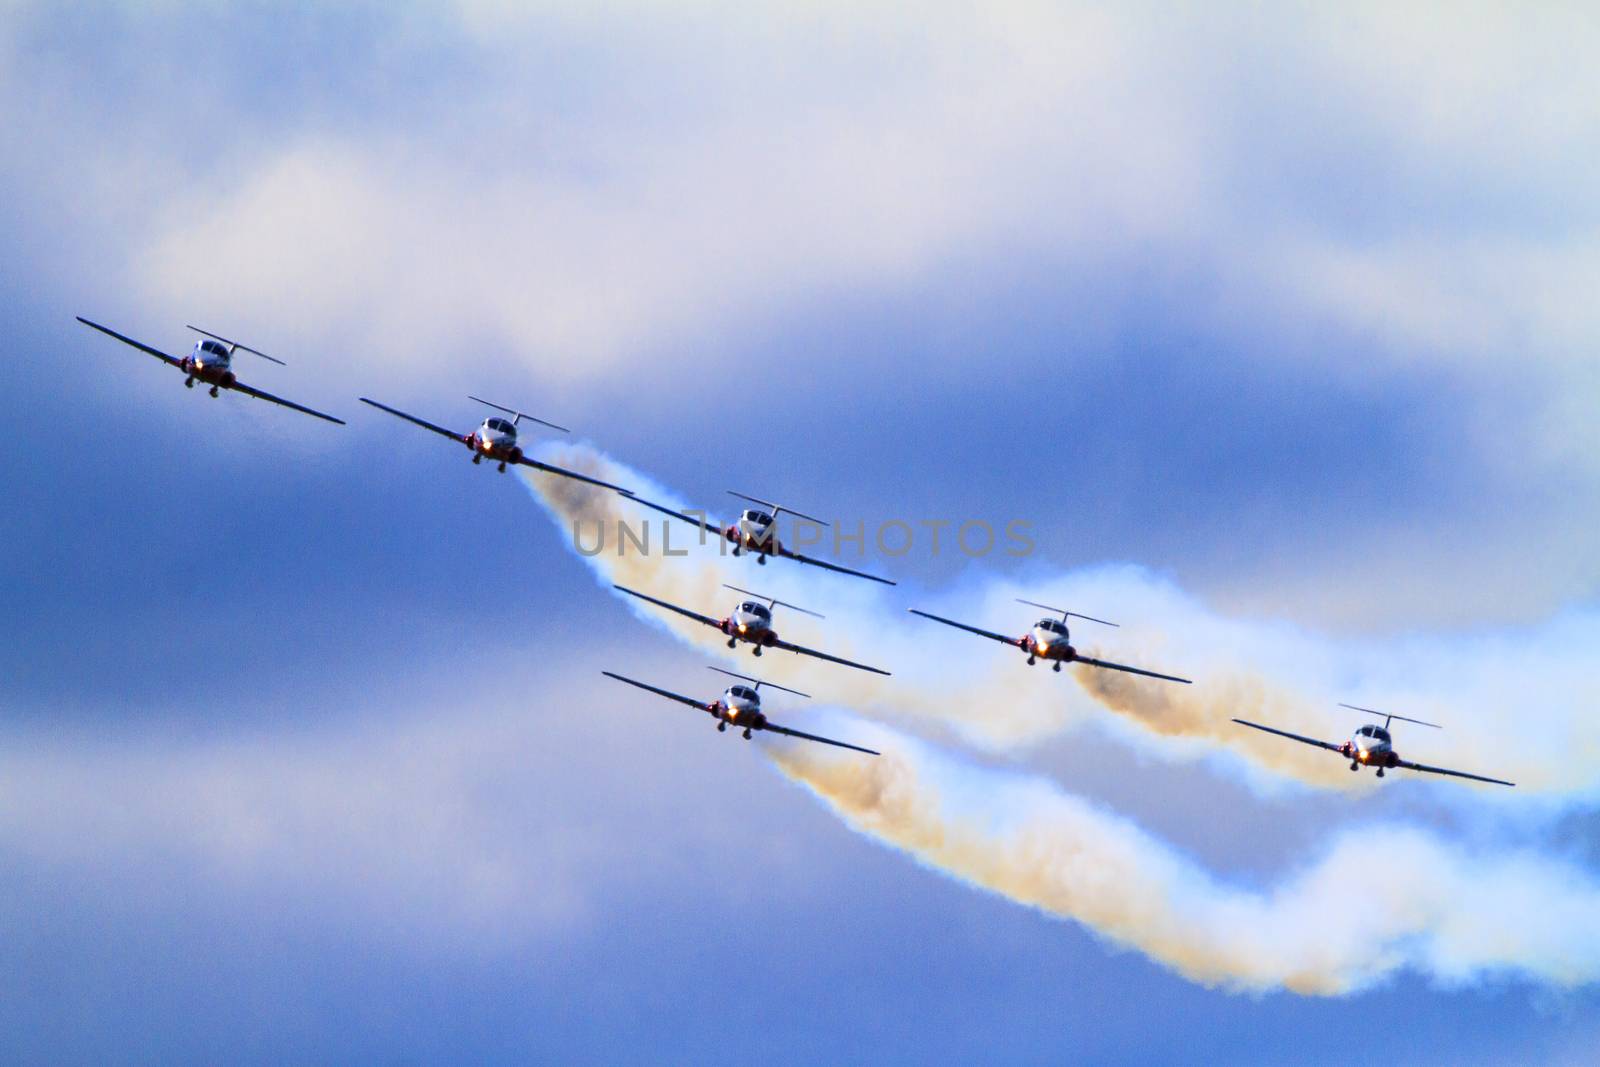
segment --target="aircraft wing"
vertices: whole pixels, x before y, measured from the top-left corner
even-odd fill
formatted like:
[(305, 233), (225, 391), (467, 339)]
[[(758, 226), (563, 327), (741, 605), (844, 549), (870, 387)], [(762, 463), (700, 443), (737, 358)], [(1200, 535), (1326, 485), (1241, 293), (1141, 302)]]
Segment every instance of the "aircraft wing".
[(635, 597), (649, 602), (712, 627), (721, 629), (721, 621), (669, 603), (620, 585), (614, 585), (614, 588)]
[(1514, 787), (1515, 783), (1507, 781), (1448, 769), (1409, 762), (1404, 760), (1399, 760), (1397, 766), (1417, 771), (1459, 777), (1477, 781)]
[(1178, 677), (1083, 656), (1075, 656), (1073, 662), (1081, 663), (1096, 667), (1115, 670), (1128, 673), (1185, 684), (1192, 684), (1190, 679)]
[(1231, 720), (1236, 723), (1332, 751), (1340, 751), (1340, 746), (1335, 744), (1303, 736), (1274, 728), (1235, 718)]
[(340, 425), (345, 425), (344, 421), (335, 417), (255, 388), (236, 380), (230, 388), (235, 391), (322, 419)]
[(1018, 646), (1017, 639), (989, 631), (915, 609), (907, 609), (912, 613), (957, 628), (1013, 646)]
[(625, 496), (632, 497), (631, 491), (602, 480), (557, 466), (536, 461), (524, 455), (520, 461), (522, 464), (541, 471), (570, 478), (599, 487), (615, 490)]
[(809, 740), (877, 756), (882, 754), (874, 750), (780, 726), (768, 722), (763, 728), (768, 731)]
[(459, 442), (463, 441), (466, 436), (455, 432), (365, 397), (359, 397), (362, 402), (441, 435)]
[(858, 577), (888, 585), (897, 585), (895, 581), (804, 555), (779, 545), (778, 554), (801, 563), (818, 567), (832, 571)]
[(774, 643), (774, 647), (804, 655), (886, 676), (890, 676), (891, 672), (852, 661), (791, 643), (780, 640)]
[(623, 682), (708, 713), (710, 709), (706, 703), (604, 670), (603, 674), (616, 680)]
[(718, 537), (723, 535), (722, 529), (711, 523), (677, 511), (629, 493), (630, 498), (643, 505), (664, 514), (700, 528)]
[(159, 359), (175, 367), (181, 366), (181, 360), (103, 326), (77, 315), (77, 320), (81, 323)]

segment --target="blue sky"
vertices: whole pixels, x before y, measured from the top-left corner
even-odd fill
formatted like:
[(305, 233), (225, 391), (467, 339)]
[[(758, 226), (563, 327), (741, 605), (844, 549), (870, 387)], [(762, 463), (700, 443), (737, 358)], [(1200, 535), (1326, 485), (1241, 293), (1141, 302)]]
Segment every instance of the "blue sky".
[[(839, 517), (1031, 520), (1037, 556), (976, 566), (951, 555), (871, 562), (900, 576), (904, 602), (1111, 562), (1137, 563), (1228, 619), (1293, 624), (1315, 637), (1438, 641), (1526, 629), (1595, 609), (1596, 363), (1595, 15), (1580, 8), (1310, 12), (1006, 6), (982, 13), (823, 5), (780, 17), (731, 6), (559, 5), (528, 11), (474, 3), (438, 7), (0, 9), (0, 229), (10, 473), (0, 505), (5, 720), (0, 729), (0, 1044), (9, 1060), (838, 1060), (1351, 1062), (1356, 1021), (1382, 1018), (1406, 1036), (1385, 1062), (1582, 1062), (1600, 1039), (1596, 993), (1492, 975), (1451, 987), (1410, 970), (1344, 998), (1221, 992), (854, 833), (755, 752), (601, 685), (603, 668), (690, 688), (707, 661), (614, 601), (523, 487), (354, 402), (361, 393), (467, 428), (473, 392), (531, 408), (697, 503), (737, 487)], [(1593, 797), (1520, 810), (1407, 786), (1357, 796), (1261, 786), (1221, 758), (1178, 760), (1094, 718), (1074, 733), (973, 761), (1038, 774), (1132, 820), (1225, 879), (1269, 886), (1338, 830), (1396, 819), (1484, 851), (1529, 846), (1595, 873)], [(189, 321), (240, 336), (289, 362), (250, 368), (253, 381), (350, 419), (338, 429), (234, 397), (210, 401), (72, 320), (79, 313), (176, 351)], [(1522, 708), (1530, 733), (1591, 709), (1592, 682), (1569, 705)], [(1325, 921), (1356, 924), (1363, 902), (1349, 899)]]

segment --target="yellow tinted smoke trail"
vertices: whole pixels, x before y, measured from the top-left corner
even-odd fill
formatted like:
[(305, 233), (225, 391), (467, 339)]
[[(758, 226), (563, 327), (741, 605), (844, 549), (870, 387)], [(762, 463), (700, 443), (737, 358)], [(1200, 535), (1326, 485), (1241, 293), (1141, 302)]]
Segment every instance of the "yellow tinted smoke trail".
[[(1230, 720), (1244, 717), (1332, 741), (1344, 740), (1362, 717), (1335, 706), (1343, 700), (1447, 724), (1448, 730), (1398, 727), (1397, 746), (1408, 759), (1517, 780), (1519, 790), (1449, 783), (1456, 796), (1503, 802), (1537, 792), (1556, 798), (1600, 796), (1600, 716), (1582, 710), (1600, 706), (1600, 673), (1590, 668), (1600, 641), (1600, 616), (1575, 613), (1526, 632), (1419, 636), (1394, 641), (1330, 639), (1284, 625), (1223, 618), (1140, 567), (1116, 566), (1069, 572), (1023, 587), (1002, 576), (978, 576), (940, 602), (908, 598), (906, 592), (780, 560), (764, 566), (725, 554), (723, 543), (618, 496), (554, 476), (524, 471), (528, 484), (567, 534), (590, 552), (603, 529), (606, 545), (586, 559), (600, 576), (720, 619), (739, 597), (722, 583), (741, 586), (827, 613), (824, 621), (779, 609), (774, 621), (785, 639), (895, 671), (890, 679), (780, 653), (752, 659), (747, 647), (731, 653), (717, 631), (637, 601), (634, 608), (697, 648), (735, 663), (737, 669), (833, 699), (875, 718), (935, 719), (981, 747), (1002, 751), (1036, 743), (1097, 719), (1152, 754), (1172, 761), (1228, 752), (1231, 766), (1326, 788), (1366, 791), (1378, 785), (1371, 774), (1352, 774), (1331, 754), (1241, 727)], [(1089, 623), (1074, 628), (1074, 640), (1090, 655), (1190, 676), (1196, 684), (1184, 687), (1086, 667), (1027, 668), (1019, 652), (909, 615), (906, 606), (918, 606), (1004, 633), (1023, 633), (1038, 612), (1012, 602), (1019, 596), (1115, 615), (1126, 627), (1097, 633)], [(601, 476), (671, 505), (674, 497), (589, 446), (551, 446), (547, 459)], [(622, 523), (651, 536), (649, 553), (617, 548)], [(740, 505), (731, 499), (712, 520), (730, 520)], [(665, 556), (661, 538), (670, 525), (674, 554)]]
[(780, 737), (763, 745), (784, 773), (809, 788), (851, 826), (958, 878), (1058, 917), (1077, 921), (1118, 945), (1133, 948), (1196, 982), (1236, 990), (1287, 990), (1310, 995), (1336, 995), (1365, 988), (1404, 968), (1447, 986), (1499, 974), (1566, 988), (1600, 978), (1600, 885), (1576, 867), (1524, 852), (1471, 856), (1414, 827), (1371, 825), (1339, 833), (1317, 860), (1262, 890), (1227, 884), (1131, 822), (1037, 777), (977, 767), (916, 741), (843, 714), (807, 715), (805, 727), (880, 749), (877, 759)]

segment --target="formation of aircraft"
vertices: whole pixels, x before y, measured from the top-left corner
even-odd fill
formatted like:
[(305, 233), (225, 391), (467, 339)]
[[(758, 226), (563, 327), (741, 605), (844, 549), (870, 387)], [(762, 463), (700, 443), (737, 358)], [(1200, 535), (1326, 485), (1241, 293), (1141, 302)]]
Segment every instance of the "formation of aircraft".
[(1118, 624), (1026, 600), (1017, 600), (1020, 603), (1058, 613), (1062, 618), (1045, 617), (1036, 622), (1030, 631), (1018, 637), (1011, 637), (916, 609), (907, 609), (913, 614), (1018, 648), (1027, 654), (1027, 664), (1031, 666), (1040, 658), (1052, 663), (1054, 671), (1059, 673), (1064, 663), (1079, 663), (1093, 667), (1118, 671), (1177, 683), (1190, 684), (1188, 679), (1081, 655), (1070, 642), (1070, 635), (1066, 620), (1073, 617), (1114, 627)]
[(366, 397), (358, 398), (364, 403), (445, 437), (463, 444), (471, 451), (473, 464), (479, 464), (486, 458), (498, 465), (499, 472), (505, 473), (508, 464), (520, 464), (542, 471), (576, 480), (631, 496), (631, 491), (584, 474), (535, 460), (525, 454), (519, 444), (518, 425), (523, 419), (568, 434), (567, 429), (515, 410), (469, 395), (470, 399), (511, 416), (509, 419), (499, 416), (490, 415), (473, 431), (461, 434)]
[(1353, 773), (1365, 766), (1375, 767), (1378, 778), (1384, 777), (1386, 769), (1399, 768), (1514, 787), (1512, 782), (1456, 770), (1412, 762), (1402, 759), (1394, 748), (1389, 728), (1392, 721), (1402, 721), (1437, 729), (1442, 728), (1435, 724), (1347, 704), (1339, 704), (1344, 708), (1384, 718), (1383, 726), (1363, 725), (1354, 732), (1350, 740), (1337, 744), (1297, 734), (1280, 729), (1236, 718), (1231, 720), (1238, 724), (1334, 752), (1351, 761), (1349, 768)]
[(750, 644), (754, 655), (759, 657), (765, 648), (775, 648), (886, 676), (891, 672), (781, 640), (772, 625), (773, 608), (780, 605), (817, 618), (824, 618), (820, 614), (777, 599), (729, 585), (723, 587), (759, 599), (742, 601), (726, 618), (718, 619), (704, 615), (620, 585), (613, 585), (615, 589), (711, 627), (728, 636), (727, 648), (734, 649), (742, 642)]
[(718, 732), (726, 731), (729, 725), (742, 730), (744, 739), (750, 740), (754, 731), (766, 731), (817, 742), (876, 756), (882, 753), (864, 747), (781, 726), (770, 721), (761, 710), (760, 689), (764, 686), (808, 698), (808, 694), (712, 666), (711, 669), (752, 685), (736, 683), (726, 688), (720, 699), (704, 702), (608, 671), (602, 672), (606, 676), (710, 714), (716, 719)]
[(246, 352), (282, 366), (282, 361), (257, 350), (192, 326), (185, 327), (202, 335), (188, 355), (179, 358), (99, 324), (79, 316), (77, 321), (160, 360), (185, 374), (185, 387), (192, 388), (197, 380), (209, 385), (210, 397), (217, 398), (221, 389), (234, 391), (341, 425), (345, 422), (333, 416), (253, 387), (239, 380), (231, 366), (236, 352)]
[[(691, 524), (733, 545), (732, 555), (752, 554), (762, 566), (773, 556), (891, 586), (892, 580), (802, 554), (783, 545), (777, 537), (778, 516), (784, 513), (826, 527), (827, 523), (784, 506), (729, 490), (729, 494), (749, 504), (735, 521), (723, 527), (636, 496), (632, 491), (597, 478), (529, 458), (519, 444), (519, 425), (525, 420), (566, 434), (566, 428), (476, 397), (468, 397), (495, 410), (473, 432), (459, 433), (363, 396), (361, 402), (468, 447), (475, 465), (487, 459), (503, 473), (514, 463), (616, 493), (663, 514)], [(233, 356), (242, 351), (281, 365), (282, 361), (243, 344), (193, 326), (186, 327), (201, 336), (188, 355), (179, 358), (80, 316), (78, 322), (150, 355), (185, 374), (184, 385), (207, 384), (212, 398), (227, 389), (340, 425), (344, 420), (243, 383), (233, 370)], [(780, 607), (821, 618), (819, 613), (729, 584), (724, 587), (747, 597), (722, 619), (706, 615), (617, 584), (616, 590), (714, 628), (727, 637), (729, 650), (748, 643), (757, 657), (770, 647), (885, 676), (891, 672), (781, 640), (773, 625), (773, 610)], [(1017, 602), (1051, 612), (1017, 638), (913, 608), (912, 614), (1020, 649), (1030, 666), (1043, 659), (1057, 672), (1071, 662), (1173, 683), (1190, 684), (1189, 679), (1082, 655), (1070, 642), (1069, 618), (1115, 627), (1119, 624), (1033, 601)], [(804, 697), (808, 694), (714, 667), (737, 680), (716, 701), (703, 702), (607, 671), (606, 676), (712, 714), (720, 732), (732, 725), (748, 738), (762, 730), (877, 756), (873, 749), (780, 726), (768, 720), (761, 710), (760, 689), (764, 686)], [(1235, 723), (1327, 750), (1349, 759), (1352, 772), (1371, 765), (1379, 777), (1397, 768), (1509, 786), (1509, 781), (1403, 760), (1394, 749), (1389, 727), (1394, 720), (1436, 728), (1435, 724), (1350, 705), (1340, 706), (1384, 718), (1383, 726), (1363, 725), (1347, 741), (1336, 744), (1237, 718)]]
[(777, 535), (777, 516), (784, 512), (827, 528), (827, 522), (773, 503), (730, 490), (728, 494), (758, 506), (744, 509), (736, 521), (725, 526), (718, 526), (697, 517), (636, 497), (640, 504), (704, 530), (733, 544), (732, 555), (738, 556), (745, 552), (755, 555), (757, 562), (764, 565), (769, 557), (774, 556), (889, 585), (897, 584), (892, 580), (798, 553), (782, 544)]

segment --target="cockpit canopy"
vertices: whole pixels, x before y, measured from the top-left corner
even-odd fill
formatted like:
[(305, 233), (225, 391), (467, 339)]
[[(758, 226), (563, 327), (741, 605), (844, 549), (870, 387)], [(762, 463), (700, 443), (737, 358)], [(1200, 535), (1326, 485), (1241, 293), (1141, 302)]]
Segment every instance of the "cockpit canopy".
[(486, 421), (486, 425), (489, 430), (493, 432), (505, 435), (514, 436), (516, 432), (514, 425), (511, 421), (497, 417), (492, 417)]
[(1037, 628), (1048, 633), (1061, 635), (1065, 636), (1068, 632), (1067, 628), (1063, 622), (1053, 619), (1043, 619), (1037, 624)]
[(755, 509), (745, 509), (742, 514), (742, 520), (756, 526), (764, 526), (770, 524), (772, 520), (772, 516), (765, 512)]
[(211, 339), (205, 339), (200, 342), (199, 347), (202, 353), (226, 359), (229, 355), (228, 347), (223, 344)]
[(754, 702), (759, 702), (759, 698), (756, 690), (745, 686), (739, 686), (737, 685), (730, 688), (729, 692), (732, 698), (745, 701)]
[(740, 610), (745, 613), (756, 617), (765, 619), (770, 617), (770, 611), (765, 605), (754, 602), (746, 602), (740, 605)]
[(1357, 731), (1357, 736), (1362, 737), (1368, 737), (1377, 742), (1381, 742), (1385, 743), (1390, 742), (1391, 738), (1388, 732), (1385, 728), (1374, 725), (1362, 726)]

